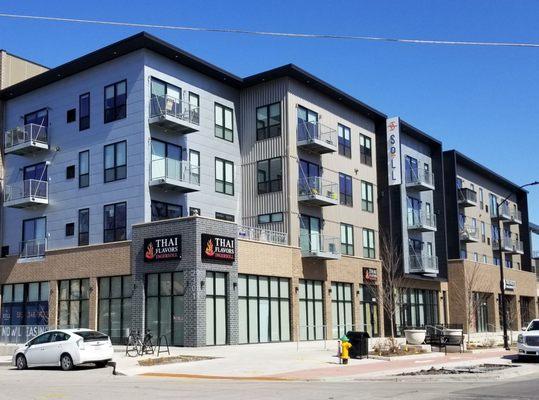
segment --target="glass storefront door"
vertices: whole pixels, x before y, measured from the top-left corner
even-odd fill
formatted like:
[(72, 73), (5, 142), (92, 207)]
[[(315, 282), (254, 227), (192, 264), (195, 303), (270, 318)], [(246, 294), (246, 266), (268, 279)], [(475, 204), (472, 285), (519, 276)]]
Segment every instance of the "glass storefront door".
[(227, 291), (226, 290), (226, 274), (221, 272), (207, 271), (205, 284), (206, 290), (206, 345), (223, 345), (227, 343), (227, 323), (226, 300)]

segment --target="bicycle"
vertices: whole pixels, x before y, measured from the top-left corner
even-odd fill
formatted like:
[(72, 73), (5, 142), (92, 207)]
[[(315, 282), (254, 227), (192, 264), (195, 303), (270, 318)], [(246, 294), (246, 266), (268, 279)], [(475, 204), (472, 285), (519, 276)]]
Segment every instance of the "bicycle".
[(154, 346), (152, 340), (153, 337), (150, 330), (146, 328), (145, 334), (143, 340), (139, 331), (135, 331), (135, 333), (130, 333), (127, 340), (126, 349), (126, 355), (132, 357), (141, 356), (145, 354), (154, 354)]

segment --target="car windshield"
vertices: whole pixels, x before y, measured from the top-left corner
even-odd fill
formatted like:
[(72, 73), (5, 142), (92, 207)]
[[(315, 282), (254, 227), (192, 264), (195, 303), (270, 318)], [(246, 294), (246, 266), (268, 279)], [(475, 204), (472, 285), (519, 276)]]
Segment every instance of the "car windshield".
[(100, 332), (94, 331), (76, 331), (73, 333), (83, 338), (84, 342), (107, 340), (108, 336)]
[(534, 320), (536, 321), (532, 321), (527, 330), (528, 331), (539, 331), (539, 320)]

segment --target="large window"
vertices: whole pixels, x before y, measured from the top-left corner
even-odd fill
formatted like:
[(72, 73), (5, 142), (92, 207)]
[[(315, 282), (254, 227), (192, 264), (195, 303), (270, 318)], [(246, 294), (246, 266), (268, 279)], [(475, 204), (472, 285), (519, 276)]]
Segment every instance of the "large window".
[(289, 279), (273, 277), (249, 275), (239, 275), (238, 280), (239, 310), (239, 343), (252, 343), (290, 340), (290, 311), (289, 288)]
[(281, 108), (280, 103), (274, 103), (269, 105), (256, 108), (257, 140), (261, 140), (273, 137), (281, 136)]
[(215, 103), (215, 136), (228, 141), (233, 142), (233, 110), (225, 106)]
[(262, 224), (277, 223), (283, 222), (284, 217), (282, 212), (278, 212), (276, 213), (262, 214), (258, 215), (258, 224)]
[(89, 187), (89, 150), (79, 152), (79, 188)]
[(104, 123), (106, 123), (125, 118), (126, 116), (126, 80), (119, 82), (105, 87), (104, 92)]
[(339, 173), (339, 177), (340, 199), (340, 205), (353, 206), (353, 194), (352, 177), (342, 173)]
[(364, 228), (363, 231), (363, 256), (366, 258), (375, 258), (376, 256), (375, 241), (375, 234), (374, 230)]
[(227, 295), (226, 284), (226, 274), (221, 272), (207, 271), (205, 284), (206, 290), (206, 345), (223, 345), (227, 343), (227, 320), (226, 299)]
[(109, 182), (117, 180), (125, 179), (127, 174), (127, 142), (124, 141), (104, 146), (104, 181)]
[(325, 338), (325, 324), (323, 308), (323, 282), (321, 281), (306, 280), (300, 279), (299, 284), (299, 315), (300, 321), (299, 328), (300, 340), (321, 340)]
[(362, 285), (361, 292), (361, 299), (360, 304), (362, 311), (362, 322), (363, 326), (362, 330), (368, 333), (372, 337), (379, 337), (379, 321), (378, 317), (379, 313), (377, 298), (378, 288), (374, 285)]
[(365, 211), (370, 212), (374, 212), (373, 189), (373, 185), (370, 183), (363, 181), (361, 181), (361, 186), (362, 206), (362, 210)]
[(338, 124), (338, 150), (339, 154), (349, 158), (351, 158), (351, 133), (350, 128), (340, 124)]
[(110, 242), (126, 240), (127, 238), (126, 225), (126, 205), (125, 201), (120, 203), (112, 204), (104, 206), (104, 242)]
[(23, 220), (23, 229), (20, 253), (21, 257), (25, 258), (28, 257), (37, 257), (45, 255), (46, 245), (46, 217), (39, 217), (30, 219)]
[(332, 336), (335, 340), (348, 332), (353, 330), (353, 316), (352, 284), (348, 283), (332, 282), (331, 285), (332, 319)]
[(90, 212), (89, 208), (85, 208), (78, 211), (78, 245), (80, 246), (89, 245), (89, 220)]
[(354, 243), (353, 226), (348, 224), (341, 223), (341, 254), (348, 255), (354, 255)]
[(489, 332), (488, 304), (488, 299), (490, 298), (491, 294), (476, 292), (474, 292), (472, 301), (474, 302), (475, 314), (475, 332)]
[(406, 328), (423, 327), (426, 325), (434, 325), (438, 324), (438, 292), (433, 290), (413, 289), (402, 289), (399, 294), (400, 311), (398, 316), (398, 320), (397, 324), (398, 332), (402, 334), (402, 330)]
[(257, 164), (257, 173), (258, 193), (261, 194), (273, 192), (277, 192), (282, 190), (282, 159), (280, 157), (267, 160), (259, 161)]
[(89, 279), (83, 279), (63, 280), (59, 282), (59, 305), (58, 322), (59, 328), (66, 327), (85, 328), (89, 328)]
[(99, 278), (99, 293), (98, 316), (98, 329), (109, 336), (114, 344), (124, 344), (124, 338), (128, 337), (131, 324), (131, 296), (133, 288), (132, 280), (132, 276), (117, 276), (113, 277), (107, 277)]
[(79, 96), (79, 130), (82, 131), (90, 128), (90, 93), (86, 93)]
[(216, 192), (221, 193), (229, 195), (234, 195), (234, 166), (233, 162), (225, 160), (219, 158), (215, 158), (215, 188)]
[(167, 337), (169, 344), (177, 346), (184, 346), (184, 323), (185, 317), (184, 298), (185, 286), (183, 272), (175, 272), (173, 273), (155, 273), (146, 275), (146, 328), (151, 330), (152, 334), (156, 339), (163, 335)]
[(2, 285), (2, 299), (0, 325), (49, 325), (49, 282), (34, 282), (34, 283)]
[(372, 141), (370, 137), (364, 135), (360, 135), (360, 162), (365, 165), (372, 166)]
[(151, 213), (152, 211), (151, 219), (152, 221), (167, 220), (165, 219), (178, 218), (183, 215), (182, 205), (177, 205), (151, 200)]

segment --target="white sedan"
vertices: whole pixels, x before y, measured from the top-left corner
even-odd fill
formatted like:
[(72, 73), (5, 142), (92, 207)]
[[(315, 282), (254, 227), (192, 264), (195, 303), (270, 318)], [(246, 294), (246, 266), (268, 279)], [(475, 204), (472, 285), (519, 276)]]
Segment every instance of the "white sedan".
[(518, 350), (518, 355), (519, 359), (528, 357), (532, 356), (539, 359), (539, 319), (533, 319), (530, 323), (526, 329), (520, 334), (518, 336), (517, 346)]
[(103, 367), (113, 358), (113, 348), (109, 337), (102, 333), (87, 329), (61, 329), (46, 332), (38, 336), (27, 342), (24, 346), (17, 349), (14, 354), (12, 360), (13, 365), (20, 370), (36, 366), (59, 366), (65, 371), (71, 370), (74, 366), (89, 363), (93, 363), (99, 367)]

